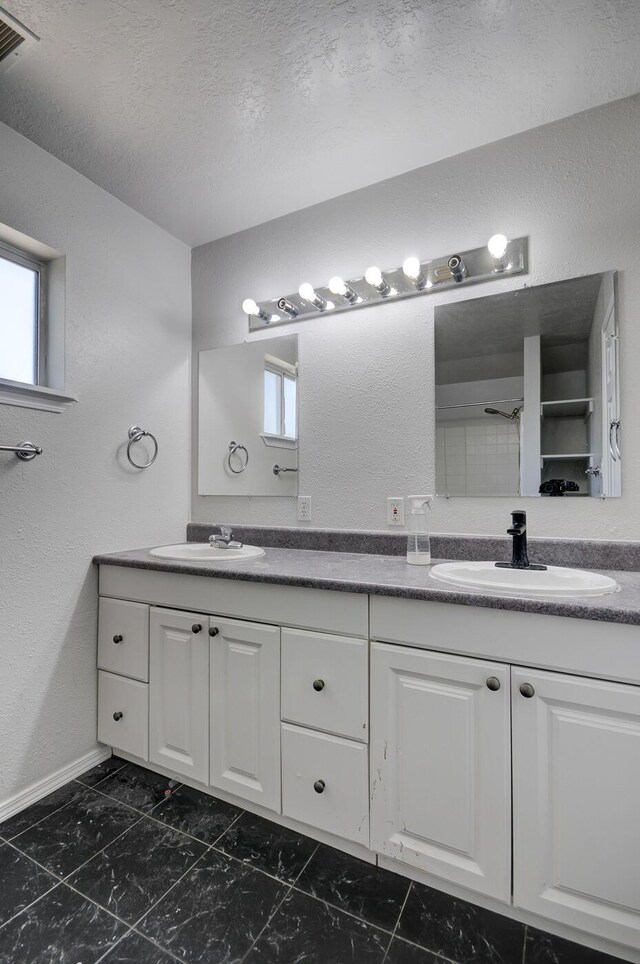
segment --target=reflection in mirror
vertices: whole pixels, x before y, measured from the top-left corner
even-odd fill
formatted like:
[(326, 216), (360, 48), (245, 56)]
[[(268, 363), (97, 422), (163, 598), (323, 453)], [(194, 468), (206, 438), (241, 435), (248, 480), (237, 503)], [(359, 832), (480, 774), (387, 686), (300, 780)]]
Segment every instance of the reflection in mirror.
[(615, 272), (608, 272), (437, 307), (435, 311), (436, 401), (436, 491), (444, 496), (619, 496), (621, 487), (621, 446), (618, 371), (618, 335), (615, 308)]
[(291, 335), (199, 352), (199, 370), (198, 491), (200, 495), (293, 496), (297, 494), (298, 445), (298, 356), (297, 335)]

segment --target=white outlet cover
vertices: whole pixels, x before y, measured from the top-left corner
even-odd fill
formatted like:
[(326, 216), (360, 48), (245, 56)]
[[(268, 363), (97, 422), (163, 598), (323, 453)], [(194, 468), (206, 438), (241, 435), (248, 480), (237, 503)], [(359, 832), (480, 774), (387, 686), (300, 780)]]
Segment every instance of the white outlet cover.
[(298, 521), (309, 521), (311, 517), (311, 498), (309, 497), (298, 496), (297, 503), (297, 517)]
[(387, 524), (394, 526), (403, 526), (405, 522), (404, 501), (404, 497), (387, 497)]

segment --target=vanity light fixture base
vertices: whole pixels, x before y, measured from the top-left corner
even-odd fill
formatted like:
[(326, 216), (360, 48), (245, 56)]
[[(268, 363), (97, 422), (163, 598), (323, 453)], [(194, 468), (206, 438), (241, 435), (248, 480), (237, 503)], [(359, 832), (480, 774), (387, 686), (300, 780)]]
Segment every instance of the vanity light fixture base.
[[(351, 302), (336, 297), (327, 286), (314, 286), (314, 290), (324, 301), (335, 304), (332, 308), (321, 312), (318, 308), (301, 298), (298, 292), (256, 303), (271, 321), (266, 321), (258, 315), (248, 315), (249, 330), (252, 331), (321, 317), (325, 319), (333, 314), (384, 304), (388, 305), (398, 300), (433, 294), (451, 288), (459, 288), (472, 284), (495, 281), (502, 278), (528, 272), (528, 237), (509, 240), (502, 265), (496, 271), (496, 262), (485, 245), (468, 251), (462, 251), (420, 263), (420, 273), (426, 279), (423, 287), (419, 287), (404, 273), (402, 266), (381, 272), (392, 290), (385, 297), (362, 276), (346, 281), (348, 288), (354, 292), (358, 299)], [(448, 264), (454, 256), (464, 267), (464, 276), (456, 279)], [(297, 313), (281, 316), (284, 303)]]

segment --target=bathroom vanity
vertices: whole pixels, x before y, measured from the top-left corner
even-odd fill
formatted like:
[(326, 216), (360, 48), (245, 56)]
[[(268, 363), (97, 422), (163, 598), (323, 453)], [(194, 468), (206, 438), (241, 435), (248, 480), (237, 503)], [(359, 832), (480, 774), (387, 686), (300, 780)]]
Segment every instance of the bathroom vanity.
[(95, 557), (100, 566), (98, 738), (120, 755), (393, 870), (562, 935), (640, 962), (640, 653), (640, 575), (630, 572), (615, 573), (623, 591), (599, 599), (546, 601), (495, 597), (445, 588), (399, 557), (270, 549), (262, 559), (226, 564), (181, 564), (151, 557), (146, 550)]

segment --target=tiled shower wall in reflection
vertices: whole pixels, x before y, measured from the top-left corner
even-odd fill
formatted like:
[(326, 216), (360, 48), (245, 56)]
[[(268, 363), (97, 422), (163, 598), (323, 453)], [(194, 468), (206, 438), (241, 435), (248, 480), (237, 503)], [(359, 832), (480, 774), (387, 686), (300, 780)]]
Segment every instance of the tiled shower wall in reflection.
[(436, 427), (436, 485), (438, 494), (455, 496), (514, 495), (519, 494), (519, 422), (492, 417), (496, 419), (447, 422)]

